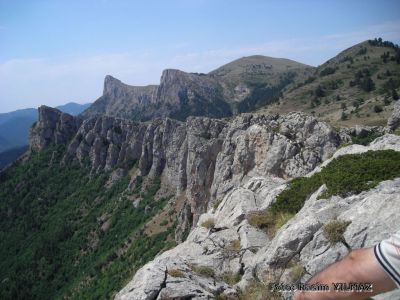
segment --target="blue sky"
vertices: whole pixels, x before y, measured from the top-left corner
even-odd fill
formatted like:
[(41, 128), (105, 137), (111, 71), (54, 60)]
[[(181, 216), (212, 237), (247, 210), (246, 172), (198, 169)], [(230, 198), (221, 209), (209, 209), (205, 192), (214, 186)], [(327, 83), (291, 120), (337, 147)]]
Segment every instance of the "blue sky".
[(315, 66), (322, 63), (342, 50), (364, 40), (380, 36), (400, 44), (400, 1), (382, 0), (375, 1), (363, 0), (342, 1), (316, 0), (301, 1), (221, 0), (75, 0), (31, 0), (0, 0), (0, 113), (27, 107), (36, 107), (42, 104), (54, 106), (72, 101), (82, 103), (91, 102), (101, 95), (104, 76), (110, 74), (129, 84), (137, 85), (158, 84), (162, 69), (175, 68), (191, 72), (207, 72), (238, 57), (256, 54), (292, 59)]

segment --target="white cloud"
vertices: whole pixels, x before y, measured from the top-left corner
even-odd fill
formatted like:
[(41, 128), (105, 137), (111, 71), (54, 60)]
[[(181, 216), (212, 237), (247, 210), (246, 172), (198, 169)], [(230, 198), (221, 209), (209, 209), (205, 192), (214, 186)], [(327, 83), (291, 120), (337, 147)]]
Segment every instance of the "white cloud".
[(115, 53), (82, 57), (37, 58), (29, 59), (17, 59), (9, 60), (0, 64), (0, 112), (44, 104), (55, 106), (71, 101), (84, 102), (94, 101), (102, 92), (102, 83), (105, 75), (110, 74), (129, 84), (142, 85), (158, 83), (162, 70), (166, 68), (175, 68), (191, 72), (208, 72), (234, 59), (244, 56), (259, 54), (277, 57), (283, 57), (314, 65), (319, 65), (342, 50), (367, 39), (378, 37), (394, 41), (400, 41), (400, 22), (390, 22), (369, 27), (358, 31), (315, 37), (278, 40), (251, 45), (243, 45), (239, 44), (235, 47), (229, 48), (209, 49), (190, 53), (191, 45), (185, 42), (168, 46), (162, 51), (151, 49), (142, 52), (130, 53)]

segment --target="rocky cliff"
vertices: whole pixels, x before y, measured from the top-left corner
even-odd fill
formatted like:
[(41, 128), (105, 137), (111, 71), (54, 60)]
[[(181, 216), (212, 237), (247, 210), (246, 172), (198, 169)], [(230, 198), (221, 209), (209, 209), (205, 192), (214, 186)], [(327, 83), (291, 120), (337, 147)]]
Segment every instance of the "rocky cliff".
[(230, 116), (238, 111), (243, 112), (252, 110), (275, 99), (283, 89), (293, 81), (295, 77), (313, 68), (293, 61), (261, 56), (250, 56), (230, 63), (208, 74), (188, 73), (179, 70), (169, 69), (163, 71), (159, 85), (152, 85), (141, 87), (127, 85), (109, 75), (105, 77), (103, 94), (93, 105), (81, 115), (86, 118), (98, 115), (103, 115), (144, 121), (164, 117), (168, 117), (179, 120), (184, 120), (190, 116), (205, 116), (218, 118)]
[(30, 128), (29, 135), (29, 144), (32, 149), (40, 150), (51, 144), (67, 144), (71, 138), (75, 135), (80, 123), (78, 119), (66, 113), (63, 113), (57, 109), (45, 106), (41, 106), (38, 110), (38, 121)]
[[(231, 189), (219, 204), (200, 216), (199, 225), (192, 230), (186, 241), (174, 248), (160, 255), (140, 269), (126, 287), (117, 294), (116, 299), (148, 300), (153, 299), (247, 299), (255, 299), (261, 295), (265, 299), (291, 299), (292, 291), (281, 294), (269, 292), (263, 284), (254, 287), (254, 282), (273, 283), (273, 282), (290, 285), (305, 281), (311, 276), (344, 256), (352, 249), (372, 246), (400, 229), (397, 220), (400, 213), (400, 178), (382, 182), (376, 187), (356, 195), (324, 197), (326, 186), (322, 186), (306, 200), (302, 209), (272, 236), (250, 223), (247, 217), (250, 213), (267, 211), (276, 200), (276, 196), (287, 187), (286, 181), (273, 175), (255, 176)], [(388, 149), (400, 151), (400, 136), (386, 135), (373, 142), (369, 147), (357, 145), (348, 146), (337, 151), (332, 159), (323, 164), (328, 165), (333, 159), (343, 155)], [(347, 224), (343, 234), (343, 242), (333, 243), (329, 240), (324, 232), (325, 226), (338, 220)], [(374, 299), (394, 299), (400, 297), (400, 290), (374, 297)], [(252, 285), (250, 290), (245, 288)]]
[(39, 112), (39, 120), (30, 133), (31, 148), (39, 150), (51, 143), (68, 145), (64, 160), (76, 160), (83, 164), (89, 160), (93, 172), (112, 169), (118, 166), (137, 164), (140, 171), (139, 176), (146, 176), (150, 178), (162, 177), (165, 184), (174, 188), (177, 194), (185, 192), (193, 216), (185, 216), (185, 219), (193, 219), (196, 224), (199, 215), (205, 212), (210, 203), (219, 199), (235, 187), (253, 177), (271, 175), (286, 179), (306, 174), (331, 155), (341, 142), (348, 139), (347, 135), (341, 136), (327, 124), (318, 121), (314, 118), (300, 113), (294, 113), (283, 116), (272, 116), (260, 114), (247, 114), (238, 116), (231, 120), (219, 120), (202, 117), (189, 117), (185, 123), (170, 119), (159, 119), (146, 123), (141, 123), (104, 116), (89, 118), (80, 123), (79, 119), (68, 116), (48, 107), (40, 107)]

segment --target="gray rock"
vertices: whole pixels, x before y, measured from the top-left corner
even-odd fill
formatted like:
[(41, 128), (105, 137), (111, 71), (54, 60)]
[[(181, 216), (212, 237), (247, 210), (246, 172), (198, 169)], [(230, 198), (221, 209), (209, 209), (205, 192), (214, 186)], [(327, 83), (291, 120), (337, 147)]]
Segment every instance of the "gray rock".
[(396, 101), (394, 105), (393, 111), (388, 121), (387, 126), (390, 131), (394, 131), (396, 129), (400, 127), (400, 101)]
[(79, 126), (79, 121), (71, 115), (62, 112), (56, 109), (42, 105), (38, 108), (38, 120), (30, 130), (29, 133), (29, 145), (32, 150), (41, 150), (51, 144), (62, 145), (66, 145), (75, 134)]

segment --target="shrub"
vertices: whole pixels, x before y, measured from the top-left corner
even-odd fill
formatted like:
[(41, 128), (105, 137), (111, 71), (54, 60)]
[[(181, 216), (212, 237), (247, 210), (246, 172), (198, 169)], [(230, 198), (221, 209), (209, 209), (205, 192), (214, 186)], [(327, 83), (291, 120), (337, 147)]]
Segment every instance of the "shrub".
[(122, 134), (122, 130), (120, 126), (116, 125), (118, 126), (116, 126), (113, 128), (115, 133), (120, 134)]
[(163, 220), (160, 224), (160, 226), (164, 226), (168, 224), (168, 220), (164, 219), (166, 220)]
[(184, 274), (181, 270), (177, 269), (170, 269), (167, 271), (168, 275), (170, 275), (172, 277), (182, 278), (186, 276)]
[(294, 283), (296, 283), (300, 281), (302, 277), (306, 274), (306, 270), (305, 269), (301, 264), (296, 264), (298, 265), (293, 266), (290, 271), (290, 274), (292, 278)]
[(223, 199), (220, 199), (216, 200), (213, 204), (213, 210), (216, 211), (218, 207), (221, 203)]
[(230, 242), (228, 246), (225, 247), (225, 250), (239, 252), (241, 248), (241, 244), (239, 239), (235, 240), (234, 240)]
[(209, 267), (205, 266), (192, 266), (191, 268), (193, 272), (194, 272), (199, 275), (206, 277), (214, 277), (215, 275), (215, 273), (213, 269)]
[(375, 84), (371, 78), (369, 77), (365, 78), (360, 82), (360, 87), (366, 92), (370, 92), (375, 89)]
[(229, 271), (231, 272), (225, 272), (222, 276), (222, 280), (228, 284), (231, 285), (233, 285), (237, 283), (241, 280), (242, 276), (240, 273), (236, 273)]
[(379, 113), (383, 111), (383, 108), (379, 105), (375, 105), (374, 108), (373, 107), (375, 113)]
[(282, 299), (281, 295), (277, 291), (273, 291), (261, 282), (253, 281), (244, 289), (246, 290), (241, 291), (238, 296), (238, 300), (250, 300), (248, 299), (257, 300), (266, 300), (264, 299), (273, 300), (278, 300)]
[(263, 229), (267, 232), (268, 236), (272, 238), (278, 230), (290, 220), (294, 215), (294, 213), (288, 212), (279, 212), (275, 213), (270, 210), (265, 210), (263, 211), (259, 211), (250, 213), (247, 217), (248, 221), (250, 225), (258, 228)]
[(293, 213), (285, 212), (281, 212), (277, 213), (275, 224), (275, 231), (279, 230), (282, 226), (283, 226), (290, 220), (294, 217), (294, 215)]
[(328, 67), (324, 69), (320, 72), (320, 76), (326, 76), (332, 74), (334, 74), (336, 70), (337, 69), (330, 67)]
[(323, 233), (326, 239), (333, 245), (339, 242), (345, 242), (344, 239), (343, 235), (346, 230), (346, 229), (351, 222), (349, 221), (344, 221), (336, 220), (326, 224), (323, 228)]
[(396, 101), (399, 100), (399, 96), (396, 90), (394, 89), (392, 89), (392, 99)]
[(207, 229), (211, 229), (214, 228), (215, 224), (215, 220), (212, 218), (210, 218), (208, 219), (201, 224), (201, 226), (207, 228)]
[(314, 91), (316, 97), (322, 97), (326, 96), (326, 92), (322, 86), (320, 85), (318, 85), (315, 91), (315, 93)]
[(250, 225), (261, 229), (265, 229), (274, 225), (274, 217), (272, 213), (268, 210), (263, 210), (265, 211), (260, 211), (252, 212), (247, 215), (247, 219)]
[(352, 137), (352, 143), (354, 144), (358, 144), (366, 146), (377, 138), (383, 135), (381, 133), (371, 130), (366, 136)]

